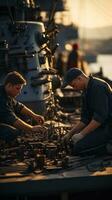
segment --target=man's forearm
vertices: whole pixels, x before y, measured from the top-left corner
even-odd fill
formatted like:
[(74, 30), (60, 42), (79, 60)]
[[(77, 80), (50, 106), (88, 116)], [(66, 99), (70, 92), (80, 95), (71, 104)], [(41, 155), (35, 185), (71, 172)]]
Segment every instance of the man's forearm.
[(24, 106), (22, 110), (21, 109), (21, 113), (33, 118), (35, 114), (34, 112), (25, 106)]
[(93, 131), (101, 125), (102, 124), (94, 120), (91, 120), (91, 121), (80, 133), (84, 135), (84, 137), (87, 133), (88, 134)]
[(86, 125), (82, 122), (80, 121), (76, 126), (71, 129), (70, 134), (71, 136), (75, 134), (80, 132)]
[(17, 119), (13, 125), (14, 127), (25, 131), (31, 132), (32, 130), (32, 126), (28, 124), (20, 119)]

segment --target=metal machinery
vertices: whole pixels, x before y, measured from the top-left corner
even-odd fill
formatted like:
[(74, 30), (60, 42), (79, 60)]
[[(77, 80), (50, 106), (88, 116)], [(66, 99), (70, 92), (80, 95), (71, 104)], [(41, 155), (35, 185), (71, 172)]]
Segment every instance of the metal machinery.
[(55, 30), (52, 30), (52, 33), (45, 29), (43, 22), (40, 22), (39, 12), (38, 8), (34, 1), (14, 0), (10, 1), (4, 0), (6, 1), (0, 1), (0, 80), (1, 83), (6, 73), (14, 70), (18, 71), (23, 74), (27, 81), (27, 86), (23, 90), (21, 94), (18, 99), (23, 102), (31, 108), (40, 113), (44, 115), (46, 108), (46, 102), (50, 97), (52, 89), (51, 79), (50, 75), (53, 74), (52, 67), (52, 53), (48, 46)]

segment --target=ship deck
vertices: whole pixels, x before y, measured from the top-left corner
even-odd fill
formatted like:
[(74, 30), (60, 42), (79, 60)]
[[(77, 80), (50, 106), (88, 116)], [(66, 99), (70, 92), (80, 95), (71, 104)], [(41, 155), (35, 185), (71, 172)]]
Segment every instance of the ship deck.
[(73, 157), (70, 159), (73, 161), (71, 166), (68, 167), (70, 168), (64, 169), (51, 168), (44, 170), (36, 170), (31, 173), (23, 174), (19, 172), (13, 172), (15, 173), (10, 172), (0, 176), (0, 196), (11, 195), (35, 196), (52, 195), (58, 194), (62, 196), (66, 193), (66, 194), (78, 192), (82, 192), (106, 190), (111, 190), (112, 188), (112, 160), (110, 155), (108, 156), (98, 158), (94, 158), (90, 156), (85, 158)]

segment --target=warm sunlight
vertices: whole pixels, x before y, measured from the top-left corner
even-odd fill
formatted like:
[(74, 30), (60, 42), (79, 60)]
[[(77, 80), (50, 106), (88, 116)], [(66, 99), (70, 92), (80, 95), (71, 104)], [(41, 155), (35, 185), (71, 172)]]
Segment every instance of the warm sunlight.
[(73, 23), (77, 24), (81, 27), (91, 28), (100, 27), (108, 26), (112, 25), (112, 0), (71, 0), (71, 7), (72, 19)]

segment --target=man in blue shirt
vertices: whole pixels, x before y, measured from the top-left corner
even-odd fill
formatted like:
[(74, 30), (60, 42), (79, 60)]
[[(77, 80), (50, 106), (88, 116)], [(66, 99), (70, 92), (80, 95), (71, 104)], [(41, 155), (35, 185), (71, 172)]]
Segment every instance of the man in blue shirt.
[(75, 91), (83, 91), (82, 96), (82, 108), (80, 121), (76, 126), (71, 129), (69, 133), (64, 136), (63, 140), (67, 142), (71, 140), (73, 144), (74, 154), (77, 154), (84, 151), (89, 149), (90, 148), (96, 147), (99, 145), (105, 144), (109, 141), (112, 136), (112, 131), (111, 127), (112, 119), (112, 90), (108, 83), (100, 79), (90, 76), (86, 76), (80, 69), (76, 68), (71, 68), (66, 74), (64, 78), (62, 87), (67, 87), (65, 86), (69, 85), (73, 87)]
[[(21, 91), (23, 86), (26, 84), (26, 81), (21, 74), (15, 71), (8, 73), (5, 79), (4, 84), (0, 86), (0, 139), (4, 140), (7, 142), (8, 142), (16, 138), (20, 131), (32, 132), (32, 133), (43, 129), (43, 127), (41, 126), (44, 122), (44, 117), (41, 116), (35, 113), (28, 108), (23, 104), (17, 101), (15, 98)], [(20, 117), (21, 114), (25, 115), (30, 117), (38, 123), (40, 125), (37, 125), (33, 126), (22, 120)]]

